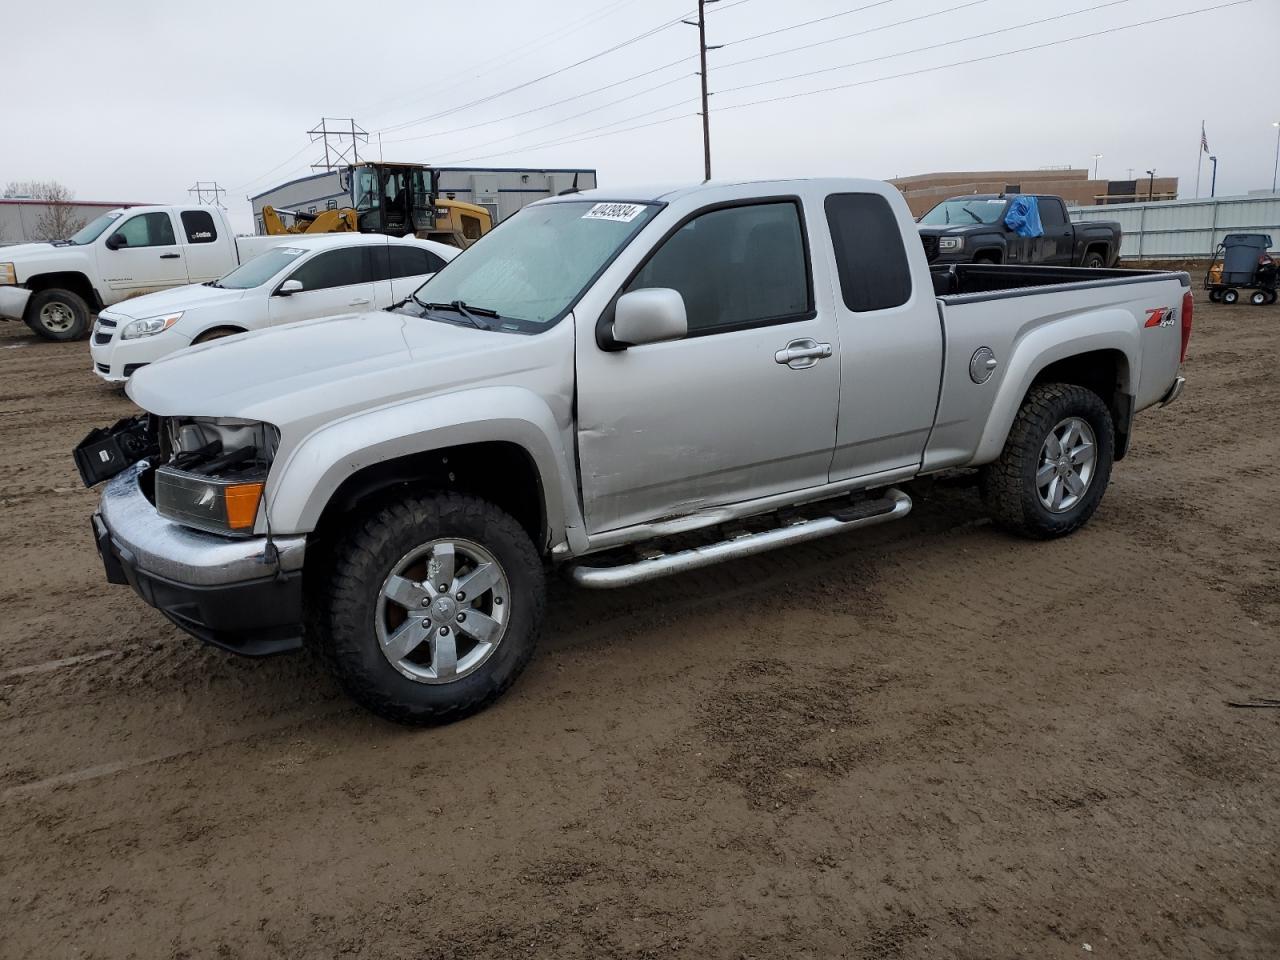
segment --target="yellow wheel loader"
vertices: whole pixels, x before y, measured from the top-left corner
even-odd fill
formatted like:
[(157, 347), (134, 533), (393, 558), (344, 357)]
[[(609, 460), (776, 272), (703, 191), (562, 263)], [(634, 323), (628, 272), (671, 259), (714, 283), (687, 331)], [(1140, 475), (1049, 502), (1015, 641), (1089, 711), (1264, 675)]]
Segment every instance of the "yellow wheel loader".
[(348, 206), (313, 214), (293, 213), (293, 226), (287, 227), (275, 209), (267, 205), (262, 211), (264, 230), (269, 234), (353, 231), (383, 234), (400, 237), (411, 235), (465, 248), (489, 231), (493, 225), (490, 211), (479, 205), (438, 197), (438, 172), (424, 165), (362, 162), (346, 167), (340, 181), (348, 196)]

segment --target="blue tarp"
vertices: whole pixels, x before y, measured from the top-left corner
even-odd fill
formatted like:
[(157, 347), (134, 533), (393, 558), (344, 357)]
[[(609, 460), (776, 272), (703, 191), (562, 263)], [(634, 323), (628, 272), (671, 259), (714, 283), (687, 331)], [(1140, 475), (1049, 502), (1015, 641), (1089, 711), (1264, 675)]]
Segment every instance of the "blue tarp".
[(1043, 236), (1043, 230), (1038, 210), (1037, 197), (1026, 195), (1020, 195), (1012, 201), (1005, 219), (1005, 225), (1019, 236), (1032, 238)]

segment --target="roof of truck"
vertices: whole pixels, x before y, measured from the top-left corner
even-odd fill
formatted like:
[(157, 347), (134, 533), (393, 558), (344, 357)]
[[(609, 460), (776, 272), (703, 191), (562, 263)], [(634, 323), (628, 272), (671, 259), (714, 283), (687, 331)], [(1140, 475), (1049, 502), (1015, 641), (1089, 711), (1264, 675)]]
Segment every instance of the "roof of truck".
[(540, 200), (539, 203), (585, 199), (622, 202), (643, 202), (672, 201), (695, 192), (711, 191), (715, 189), (755, 184), (774, 185), (821, 182), (828, 183), (833, 187), (864, 186), (872, 181), (862, 178), (820, 177), (787, 177), (783, 178), (750, 178), (734, 180), (720, 180), (647, 184), (591, 189)]

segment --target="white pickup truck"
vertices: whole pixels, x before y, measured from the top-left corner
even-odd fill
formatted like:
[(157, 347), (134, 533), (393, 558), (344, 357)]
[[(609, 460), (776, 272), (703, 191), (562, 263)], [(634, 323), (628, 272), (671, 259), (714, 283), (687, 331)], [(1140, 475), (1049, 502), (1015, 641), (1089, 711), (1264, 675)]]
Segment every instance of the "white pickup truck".
[(265, 250), (289, 239), (285, 236), (237, 237), (223, 209), (209, 206), (141, 206), (111, 210), (97, 218), (68, 239), (0, 247), (0, 319), (25, 321), (38, 335), (51, 340), (75, 340), (88, 333), (91, 314), (126, 299), (159, 290), (216, 279)]
[(380, 714), (409, 723), (455, 718), (491, 702), (512, 683), (530, 658), (543, 620), (545, 570), (558, 566), (582, 587), (618, 587), (906, 516), (912, 503), (904, 482), (947, 469), (976, 468), (988, 510), (1005, 529), (1042, 540), (1068, 534), (1090, 519), (1130, 441), (1137, 412), (1177, 398), (1193, 313), (1186, 273), (958, 264), (931, 271), (906, 204), (894, 187), (871, 180), (814, 179), (572, 194), (529, 205), (442, 269), (400, 309), (260, 331), (187, 351), (138, 371), (127, 390), (146, 414), (91, 433), (75, 452), (85, 484), (107, 481), (93, 528), (109, 581), (127, 584), (195, 637), (254, 656), (315, 644), (353, 697)]

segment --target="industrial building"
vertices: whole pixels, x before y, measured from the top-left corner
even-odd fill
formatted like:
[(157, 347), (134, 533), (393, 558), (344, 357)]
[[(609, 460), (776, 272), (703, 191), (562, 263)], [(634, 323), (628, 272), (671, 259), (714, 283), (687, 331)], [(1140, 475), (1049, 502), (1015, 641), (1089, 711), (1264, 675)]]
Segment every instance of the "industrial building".
[(0, 245), (67, 238), (48, 234), (63, 233), (69, 235), (108, 210), (141, 205), (135, 202), (73, 201), (66, 203), (57, 203), (33, 198), (0, 198)]
[[(587, 190), (596, 187), (596, 171), (589, 169), (561, 168), (556, 169), (432, 167), (439, 175), (439, 193), (440, 197), (478, 204), (487, 208), (495, 225), (528, 203), (572, 189)], [(266, 204), (281, 210), (314, 213), (347, 205), (349, 195), (340, 182), (340, 170), (334, 169), (287, 182), (250, 198), (257, 233), (263, 233), (262, 210)]]
[(920, 216), (941, 201), (949, 197), (977, 193), (1031, 193), (1060, 196), (1071, 206), (1079, 206), (1173, 200), (1177, 198), (1178, 178), (1156, 176), (1130, 180), (1091, 179), (1087, 169), (1060, 168), (1055, 169), (929, 173), (893, 179), (889, 181), (903, 193), (914, 216)]

